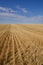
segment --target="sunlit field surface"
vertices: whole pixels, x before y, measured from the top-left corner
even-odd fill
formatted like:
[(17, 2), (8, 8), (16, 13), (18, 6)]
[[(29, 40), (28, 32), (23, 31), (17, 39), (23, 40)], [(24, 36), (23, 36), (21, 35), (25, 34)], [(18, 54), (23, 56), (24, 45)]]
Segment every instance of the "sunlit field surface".
[(38, 25), (32, 24), (33, 25), (27, 24), (0, 24), (0, 65), (43, 65), (43, 25), (41, 25), (39, 24), (40, 25), (36, 24)]

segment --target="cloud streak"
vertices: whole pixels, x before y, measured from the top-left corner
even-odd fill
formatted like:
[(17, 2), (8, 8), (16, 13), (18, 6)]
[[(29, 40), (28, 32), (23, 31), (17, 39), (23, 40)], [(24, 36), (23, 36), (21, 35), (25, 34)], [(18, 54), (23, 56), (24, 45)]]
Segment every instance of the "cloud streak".
[[(0, 24), (2, 21), (2, 24), (4, 20), (5, 21), (9, 23), (10, 20), (12, 23), (35, 23), (33, 24), (38, 23), (43, 23), (43, 16), (39, 15), (30, 17), (20, 15), (14, 12), (16, 12), (16, 11), (10, 8), (0, 7)], [(20, 8), (20, 6), (18, 6), (16, 7), (25, 13), (29, 12), (24, 8)]]
[[(1, 16), (3, 21), (5, 21), (5, 17), (7, 22), (10, 18), (10, 21), (12, 21), (12, 23), (35, 23), (33, 24), (38, 23), (43, 23), (43, 16), (37, 15), (39, 16), (35, 16), (29, 17), (23, 16), (11, 13), (6, 13), (2, 12), (4, 13), (0, 12), (0, 18)], [(3, 19), (4, 17), (4, 20)]]
[(15, 7), (24, 13), (28, 13), (28, 10), (26, 8), (22, 8), (18, 5)]
[(7, 12), (15, 13), (16, 11), (10, 8), (0, 7), (0, 11)]

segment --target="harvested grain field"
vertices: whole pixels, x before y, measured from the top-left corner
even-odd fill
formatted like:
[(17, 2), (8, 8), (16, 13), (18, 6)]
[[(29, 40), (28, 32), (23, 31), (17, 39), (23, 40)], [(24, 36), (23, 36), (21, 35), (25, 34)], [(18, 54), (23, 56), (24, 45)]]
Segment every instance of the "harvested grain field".
[(39, 25), (31, 24), (33, 25), (27, 24), (0, 24), (0, 65), (43, 65), (43, 25)]

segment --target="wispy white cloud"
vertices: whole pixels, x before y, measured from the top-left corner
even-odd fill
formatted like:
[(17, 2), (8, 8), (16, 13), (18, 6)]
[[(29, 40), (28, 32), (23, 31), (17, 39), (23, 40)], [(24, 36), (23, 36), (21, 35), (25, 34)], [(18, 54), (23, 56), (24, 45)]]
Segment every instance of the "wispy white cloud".
[(0, 12), (0, 16), (10, 17), (21, 18), (26, 18), (23, 16), (12, 13), (8, 13)]
[[(15, 14), (16, 11), (10, 8), (0, 7), (0, 22), (1, 20), (5, 21), (5, 17), (7, 22), (10, 18), (10, 21), (13, 21), (13, 22), (16, 21), (18, 23), (43, 23), (43, 16), (39, 15), (30, 17), (23, 16), (16, 13)], [(19, 7), (21, 6), (17, 6), (17, 10), (18, 9), (24, 12), (25, 13), (29, 12), (24, 8)], [(13, 20), (11, 20), (11, 19), (12, 19)]]
[[(0, 17), (2, 17), (3, 22), (5, 20), (5, 16), (7, 18), (6, 21), (8, 21), (8, 19), (9, 19), (14, 23), (18, 22), (16, 23), (43, 23), (43, 16), (37, 15), (39, 16), (34, 16), (30, 17), (22, 16), (18, 14), (18, 15), (14, 13), (15, 14), (11, 13), (6, 12), (8, 13), (6, 13), (2, 12), (4, 13), (0, 12)], [(3, 19), (4, 17), (4, 20)], [(12, 19), (13, 20), (11, 20), (11, 19)]]
[(16, 11), (10, 8), (2, 7), (0, 7), (0, 11), (7, 12), (11, 12), (15, 13)]
[(29, 12), (27, 11), (26, 8), (22, 8), (22, 11), (25, 13)]
[(28, 10), (26, 8), (22, 8), (18, 5), (17, 4), (16, 8), (25, 13), (28, 13)]

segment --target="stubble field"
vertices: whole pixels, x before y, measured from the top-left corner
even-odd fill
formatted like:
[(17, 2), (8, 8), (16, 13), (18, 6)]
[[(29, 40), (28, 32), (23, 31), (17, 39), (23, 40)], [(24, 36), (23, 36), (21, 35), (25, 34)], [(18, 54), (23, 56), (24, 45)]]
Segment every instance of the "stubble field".
[(43, 65), (43, 25), (39, 24), (40, 25), (36, 24), (38, 25), (32, 24), (33, 25), (27, 24), (0, 24), (0, 65)]

